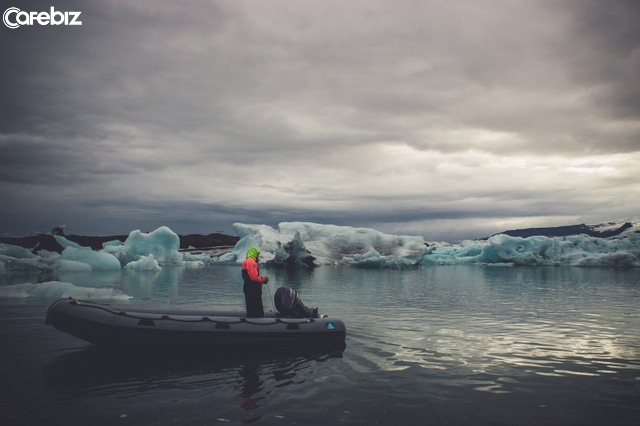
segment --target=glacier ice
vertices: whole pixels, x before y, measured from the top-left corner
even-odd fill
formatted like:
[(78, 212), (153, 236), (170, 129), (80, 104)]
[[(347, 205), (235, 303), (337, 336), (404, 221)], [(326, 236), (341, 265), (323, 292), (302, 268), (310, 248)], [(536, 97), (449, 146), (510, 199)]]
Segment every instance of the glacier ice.
[[(260, 261), (265, 263), (281, 261), (285, 258), (308, 265), (310, 255), (314, 258), (313, 263), (318, 266), (344, 264), (367, 267), (371, 266), (382, 267), (417, 265), (427, 250), (424, 239), (420, 237), (390, 235), (368, 228), (357, 228), (344, 226), (317, 224), (305, 222), (286, 222), (279, 224), (278, 231), (266, 225), (252, 225), (237, 223), (232, 226), (240, 239), (232, 252), (219, 258), (220, 261), (242, 262), (250, 245), (261, 248)], [(289, 245), (289, 252), (285, 254), (287, 245)], [(368, 252), (366, 259), (361, 256)]]
[(426, 242), (423, 237), (390, 235), (373, 229), (299, 222), (283, 222), (275, 229), (269, 226), (235, 223), (233, 227), (240, 240), (230, 252), (218, 257), (179, 251), (180, 237), (165, 225), (148, 234), (137, 230), (131, 232), (125, 242), (113, 241), (103, 244), (101, 251), (81, 246), (61, 236), (54, 237), (65, 248), (61, 254), (40, 250), (37, 255), (26, 249), (0, 243), (0, 273), (19, 271), (40, 273), (53, 271), (66, 272), (117, 271), (123, 268), (132, 271), (157, 271), (167, 264), (195, 267), (213, 264), (240, 263), (244, 260), (249, 246), (258, 246), (261, 250), (260, 262), (267, 265), (310, 267), (328, 265), (343, 265), (368, 268), (397, 268), (461, 264), (606, 266), (640, 267), (640, 219), (636, 219), (620, 234), (606, 238), (578, 235), (559, 237), (532, 236), (520, 237), (498, 234), (486, 240), (465, 241), (458, 244), (439, 242)]
[(58, 259), (54, 265), (54, 269), (56, 269), (61, 272), (91, 272), (94, 270), (90, 264), (84, 262), (64, 259)]
[(153, 255), (158, 263), (179, 264), (183, 261), (182, 254), (179, 252), (180, 242), (179, 236), (166, 226), (162, 226), (149, 233), (144, 233), (139, 230), (132, 231), (123, 244), (124, 251), (130, 255), (137, 256), (144, 256)]
[(616, 237), (602, 238), (580, 235), (561, 237), (534, 236), (525, 238), (498, 234), (486, 240), (465, 241), (459, 244), (452, 244), (441, 242), (426, 242), (422, 237), (389, 235), (372, 229), (298, 222), (283, 222), (275, 229), (265, 225), (252, 225), (237, 223), (232, 226), (240, 239), (231, 253), (220, 257), (218, 261), (233, 262), (243, 262), (248, 247), (255, 245), (262, 250), (260, 261), (267, 264), (288, 264), (295, 262), (308, 265), (309, 259), (316, 265), (346, 265), (358, 267), (385, 268), (400, 268), (418, 266), (464, 264), (525, 265), (611, 266), (640, 267), (640, 220), (634, 220), (633, 225)]
[(183, 259), (182, 255), (179, 251), (180, 241), (179, 236), (166, 226), (162, 226), (149, 233), (145, 233), (138, 230), (131, 231), (124, 243), (117, 241), (104, 242), (102, 251), (112, 254), (117, 258), (123, 266), (138, 260), (143, 256), (153, 255), (155, 261), (159, 264), (181, 264)]
[(86, 264), (90, 267), (90, 270), (100, 271), (119, 270), (121, 267), (120, 261), (114, 256), (112, 254), (101, 251), (95, 251), (88, 247), (81, 247), (67, 246), (61, 254), (54, 264), (54, 269), (62, 267), (62, 261), (69, 261)]
[(54, 235), (55, 240), (56, 240), (62, 247), (67, 248), (69, 247), (78, 249), (83, 247), (81, 245), (75, 242), (71, 241), (64, 237), (60, 235)]
[(56, 298), (62, 298), (73, 297), (85, 300), (127, 300), (133, 298), (119, 290), (111, 288), (93, 288), (76, 286), (68, 282), (54, 281), (50, 281), (36, 284), (29, 283), (0, 286), (0, 297), (17, 298), (37, 297)]
[(0, 255), (0, 261), (3, 265), (0, 269), (4, 272), (12, 272), (16, 271), (31, 272), (43, 272), (51, 270), (51, 259), (46, 259), (37, 257), (35, 258), (18, 258), (1, 254)]
[(149, 254), (148, 256), (141, 256), (138, 260), (130, 262), (124, 267), (128, 270), (137, 271), (154, 271), (156, 272), (162, 269), (158, 263), (155, 259), (153, 254)]
[(523, 238), (510, 236), (502, 234), (496, 235), (485, 241), (466, 241), (457, 245), (444, 244), (435, 246), (429, 255), (423, 258), (422, 263), (446, 265), (455, 264), (499, 264), (522, 265), (541, 265), (554, 266), (558, 265), (581, 266), (611, 266), (640, 267), (640, 235), (632, 232), (609, 238), (600, 238), (581, 235), (562, 237), (555, 237), (535, 236)]
[(217, 258), (219, 262), (235, 262), (242, 263), (246, 258), (246, 254), (250, 246), (259, 247), (261, 251), (260, 258), (261, 263), (273, 260), (278, 247), (282, 245), (280, 233), (269, 226), (265, 225), (247, 225), (239, 223), (234, 223), (233, 228), (240, 240), (236, 244), (231, 252)]
[[(185, 259), (179, 249), (180, 241), (179, 236), (167, 227), (163, 226), (150, 233), (144, 233), (138, 230), (132, 231), (125, 242), (117, 241), (111, 241), (103, 244), (103, 250), (94, 250), (89, 247), (84, 247), (59, 235), (54, 236), (57, 242), (64, 248), (61, 254), (43, 250), (39, 251), (37, 255), (23, 248), (6, 244), (0, 244), (0, 272), (4, 273), (17, 271), (34, 272), (60, 271), (65, 272), (117, 271), (123, 268), (140, 271), (155, 271), (160, 270), (162, 264), (172, 264), (193, 266), (195, 264), (203, 264), (206, 260), (201, 256), (190, 255), (189, 259)], [(207, 258), (210, 264), (211, 258)]]
[(27, 249), (20, 247), (8, 244), (0, 243), (0, 255), (20, 259), (36, 259), (39, 257)]

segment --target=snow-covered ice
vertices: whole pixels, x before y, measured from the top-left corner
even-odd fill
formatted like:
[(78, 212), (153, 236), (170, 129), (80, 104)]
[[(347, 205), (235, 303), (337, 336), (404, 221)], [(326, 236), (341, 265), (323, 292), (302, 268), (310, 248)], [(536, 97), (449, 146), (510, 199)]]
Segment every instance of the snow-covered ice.
[(468, 241), (455, 245), (435, 245), (431, 253), (423, 258), (422, 263), (447, 265), (452, 264), (499, 264), (522, 265), (558, 265), (581, 266), (613, 266), (640, 267), (640, 234), (634, 233), (627, 234), (609, 238), (600, 238), (581, 235), (562, 237), (554, 237), (534, 236), (525, 238), (508, 236), (503, 234), (496, 235), (485, 241)]
[(605, 238), (582, 235), (559, 237), (532, 236), (524, 238), (500, 234), (485, 240), (464, 241), (458, 244), (425, 241), (424, 237), (391, 235), (373, 229), (302, 222), (283, 222), (275, 229), (266, 225), (233, 224), (233, 228), (240, 239), (231, 251), (218, 257), (201, 254), (183, 253), (179, 251), (180, 237), (165, 225), (148, 234), (137, 230), (131, 232), (125, 242), (115, 241), (105, 243), (100, 251), (81, 246), (61, 236), (55, 237), (64, 248), (61, 254), (41, 250), (37, 255), (26, 249), (0, 243), (0, 273), (10, 273), (14, 271), (39, 272), (60, 271), (65, 272), (117, 271), (123, 268), (132, 271), (159, 271), (165, 265), (178, 265), (188, 267), (199, 267), (212, 264), (240, 263), (244, 260), (249, 246), (258, 246), (262, 252), (259, 262), (272, 266), (286, 266), (305, 267), (332, 265), (373, 268), (397, 268), (460, 264), (603, 266), (640, 267), (640, 217), (591, 226), (595, 230), (622, 230), (617, 235)]
[[(108, 271), (117, 271), (123, 268), (133, 271), (156, 271), (161, 270), (162, 265), (184, 265), (186, 260), (179, 251), (180, 239), (169, 227), (163, 226), (150, 233), (143, 233), (137, 230), (131, 232), (125, 242), (113, 241), (105, 243), (102, 250), (94, 250), (89, 247), (84, 247), (59, 235), (54, 236), (58, 243), (64, 248), (61, 254), (43, 250), (35, 254), (26, 249), (8, 244), (0, 244), (0, 272), (25, 271), (43, 272), (52, 271), (77, 272)], [(190, 255), (188, 260), (190, 264), (196, 261), (203, 261), (198, 256)]]
[(233, 227), (240, 239), (231, 253), (221, 257), (221, 261), (242, 262), (250, 245), (257, 246), (262, 250), (260, 261), (265, 263), (285, 264), (292, 261), (304, 264), (311, 258), (315, 265), (344, 265), (374, 268), (461, 264), (544, 265), (640, 267), (640, 219), (638, 217), (591, 227), (598, 230), (624, 228), (623, 232), (613, 237), (603, 238), (580, 235), (561, 237), (534, 236), (525, 238), (498, 234), (486, 240), (467, 241), (457, 244), (425, 241), (422, 237), (389, 235), (372, 229), (298, 222), (283, 222), (275, 229), (265, 225), (251, 225), (236, 223)]
[(260, 262), (273, 262), (280, 263), (290, 258), (305, 263), (311, 255), (316, 266), (345, 264), (356, 266), (374, 266), (379, 267), (417, 265), (428, 250), (423, 237), (389, 235), (370, 228), (359, 228), (303, 222), (284, 222), (279, 225), (277, 230), (265, 225), (250, 225), (237, 223), (232, 226), (240, 239), (231, 253), (221, 257), (220, 261), (242, 262), (250, 245), (261, 248)]

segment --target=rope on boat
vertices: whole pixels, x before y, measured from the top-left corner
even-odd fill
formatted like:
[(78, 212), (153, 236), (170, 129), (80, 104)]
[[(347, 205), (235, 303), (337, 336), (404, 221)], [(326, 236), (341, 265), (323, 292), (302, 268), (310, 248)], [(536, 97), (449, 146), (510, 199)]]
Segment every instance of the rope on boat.
[(179, 322), (206, 322), (206, 321), (224, 324), (235, 324), (246, 323), (254, 325), (271, 325), (279, 323), (290, 324), (304, 324), (314, 322), (314, 319), (306, 318), (296, 322), (288, 321), (284, 321), (279, 318), (274, 318), (272, 322), (261, 322), (251, 321), (251, 319), (242, 317), (237, 321), (225, 321), (212, 318), (208, 316), (204, 316), (197, 319), (191, 319), (175, 318), (168, 315), (162, 315), (158, 317), (139, 316), (128, 313), (128, 312), (110, 309), (108, 307), (91, 303), (86, 303), (74, 297), (70, 297), (71, 302), (70, 303), (85, 307), (100, 309), (119, 316), (124, 316), (140, 320), (155, 321), (167, 320)]

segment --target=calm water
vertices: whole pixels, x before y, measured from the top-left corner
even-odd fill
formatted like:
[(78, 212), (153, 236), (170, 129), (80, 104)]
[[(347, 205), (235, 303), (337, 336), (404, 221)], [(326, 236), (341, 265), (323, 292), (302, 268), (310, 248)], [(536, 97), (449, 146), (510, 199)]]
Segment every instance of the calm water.
[[(307, 305), (320, 307), (320, 312), (343, 319), (348, 326), (347, 349), (341, 354), (265, 357), (256, 354), (240, 359), (217, 359), (215, 354), (198, 357), (139, 356), (124, 349), (118, 353), (107, 353), (43, 324), (45, 312), (52, 299), (0, 299), (1, 383), (0, 424), (200, 425), (253, 423), (266, 424), (367, 424), (604, 425), (640, 425), (640, 269), (630, 269), (449, 266), (401, 271), (323, 267), (311, 272), (262, 271), (271, 277), (271, 294), (280, 284), (296, 288)], [(82, 274), (59, 277), (80, 286), (115, 287), (135, 297), (130, 303), (181, 306), (235, 308), (244, 306), (237, 266), (218, 266), (198, 269), (166, 268), (159, 275), (122, 272), (109, 275)], [(28, 281), (34, 277), (4, 277), (3, 285)], [(272, 303), (265, 297), (266, 310)]]

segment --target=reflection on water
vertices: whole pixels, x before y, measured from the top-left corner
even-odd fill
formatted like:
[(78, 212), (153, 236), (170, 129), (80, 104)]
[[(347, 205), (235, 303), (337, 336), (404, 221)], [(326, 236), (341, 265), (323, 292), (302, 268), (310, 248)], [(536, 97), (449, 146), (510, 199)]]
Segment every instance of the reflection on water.
[(137, 300), (157, 300), (155, 301), (169, 300), (177, 295), (180, 281), (184, 271), (184, 267), (178, 266), (165, 265), (161, 271), (142, 271), (122, 270), (121, 283), (122, 291)]
[[(79, 399), (102, 398), (103, 409), (106, 401), (116, 395), (118, 400), (148, 395), (149, 399), (145, 400), (144, 411), (156, 409), (165, 410), (167, 402), (178, 405), (182, 401), (221, 399), (227, 400), (230, 407), (235, 406), (247, 413), (243, 421), (261, 419), (255, 410), (268, 404), (270, 395), (274, 390), (303, 384), (313, 372), (313, 366), (333, 358), (342, 358), (342, 350), (320, 353), (308, 353), (288, 354), (281, 351), (271, 351), (264, 354), (232, 353), (217, 354), (173, 353), (131, 353), (121, 350), (106, 350), (91, 346), (60, 355), (44, 367), (43, 372), (46, 393), (60, 406), (77, 403)], [(136, 408), (128, 409), (127, 417), (135, 416)], [(237, 411), (231, 410), (229, 415), (237, 417)], [(232, 418), (218, 417), (221, 422)]]
[[(0, 304), (0, 338), (3, 343), (1, 370), (9, 417), (21, 421), (53, 419), (68, 423), (67, 412), (72, 410), (77, 424), (100, 418), (105, 425), (124, 421), (140, 425), (240, 423), (317, 424), (355, 423), (370, 424), (606, 424), (635, 425), (640, 417), (640, 269), (625, 270), (580, 268), (447, 266), (410, 270), (370, 270), (324, 267), (309, 271), (263, 270), (271, 279), (264, 297), (283, 284), (298, 290), (306, 305), (319, 307), (321, 313), (342, 319), (347, 325), (347, 349), (336, 354), (237, 354), (229, 358), (216, 354), (135, 354), (122, 347), (119, 353), (100, 351), (42, 324), (50, 300)], [(194, 269), (165, 267), (160, 273), (122, 273), (114, 277), (94, 279), (95, 286), (113, 286), (135, 297), (130, 303), (194, 307), (241, 308), (244, 304), (240, 274), (236, 265)], [(91, 273), (73, 284), (89, 286)]]
[[(394, 371), (418, 367), (436, 374), (447, 371), (442, 383), (472, 386), (475, 390), (499, 393), (516, 391), (520, 381), (533, 375), (559, 377), (632, 375), (640, 381), (640, 330), (638, 326), (640, 294), (637, 285), (605, 285), (597, 279), (612, 273), (571, 268), (464, 268), (452, 276), (450, 268), (434, 268), (430, 270), (399, 274), (395, 271), (378, 274), (366, 272), (360, 291), (359, 312), (348, 319), (350, 352), (355, 357), (350, 366), (361, 373), (378, 370)], [(467, 377), (482, 376), (482, 380), (450, 380), (452, 371)], [(380, 313), (377, 317), (372, 315), (372, 309)], [(421, 275), (421, 285), (415, 285)]]

